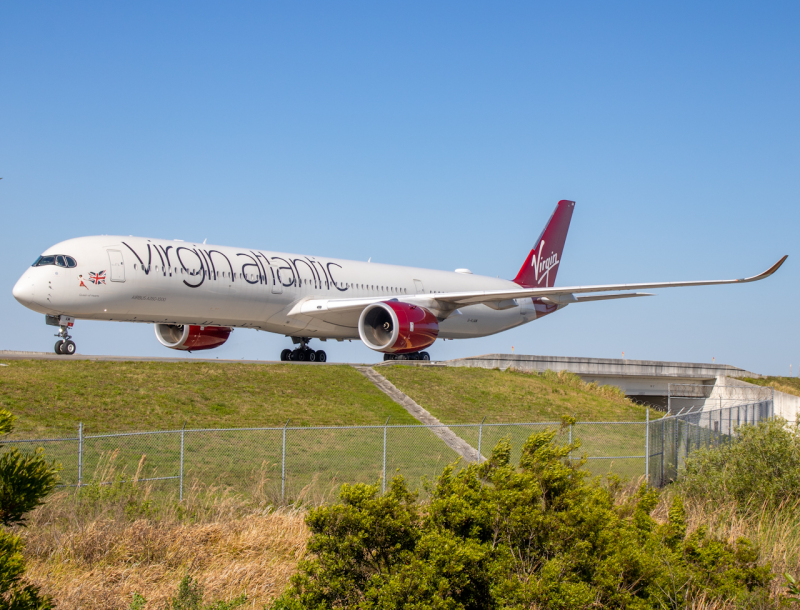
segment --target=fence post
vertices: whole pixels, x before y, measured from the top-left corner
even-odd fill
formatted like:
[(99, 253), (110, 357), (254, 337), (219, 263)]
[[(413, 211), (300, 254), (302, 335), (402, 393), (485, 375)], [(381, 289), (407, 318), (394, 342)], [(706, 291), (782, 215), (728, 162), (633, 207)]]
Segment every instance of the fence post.
[(78, 441), (78, 488), (80, 488), (82, 484), (82, 476), (83, 454), (83, 423), (79, 422)]
[(387, 438), (387, 428), (390, 417), (387, 417), (383, 430), (383, 455), (382, 478), (382, 494), (385, 493), (386, 471), (386, 460)]
[(185, 431), (186, 422), (185, 421), (183, 427), (181, 431), (180, 444), (180, 481), (179, 500), (181, 503), (183, 499), (184, 479), (184, 453)]
[(281, 479), (281, 500), (284, 501), (285, 495), (285, 473), (286, 451), (286, 431), (290, 420), (289, 418), (283, 428), (282, 437), (282, 456)]
[(661, 450), (660, 448), (661, 456), (661, 468), (659, 486), (663, 485), (664, 479), (664, 470), (665, 448), (665, 422), (663, 416), (661, 419)]
[(645, 445), (645, 474), (646, 484), (649, 485), (649, 461), (650, 453), (649, 442), (650, 438), (649, 434), (650, 424), (650, 410), (647, 406), (646, 413), (646, 422)]
[(481, 447), (482, 445), (482, 432), (483, 424), (485, 421), (486, 417), (485, 415), (479, 426), (478, 452), (477, 462), (480, 463), (482, 459)]
[(671, 415), (671, 383), (668, 383), (668, 409), (667, 413)]
[[(569, 428), (569, 434), (568, 441), (569, 445), (571, 445), (573, 440), (573, 425), (574, 424), (570, 423)], [(571, 448), (568, 458), (571, 464), (571, 453), (572, 449)]]

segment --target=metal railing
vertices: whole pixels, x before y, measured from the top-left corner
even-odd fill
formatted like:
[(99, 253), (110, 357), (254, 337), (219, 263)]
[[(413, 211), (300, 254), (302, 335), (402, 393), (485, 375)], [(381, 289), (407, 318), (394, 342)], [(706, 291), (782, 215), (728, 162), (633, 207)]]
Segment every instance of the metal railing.
[[(277, 501), (326, 499), (341, 483), (374, 482), (380, 479), (382, 491), (395, 472), (403, 475), (414, 487), (426, 479), (433, 479), (446, 466), (462, 457), (436, 434), (436, 426), (414, 425), (390, 425), (388, 419), (384, 425), (354, 426), (292, 427), (289, 420), (283, 427), (249, 428), (187, 429), (109, 434), (86, 434), (81, 423), (77, 436), (61, 438), (2, 440), (3, 449), (15, 447), (28, 452), (42, 446), (46, 457), (62, 463), (61, 485), (79, 487), (89, 484), (110, 484), (116, 481), (175, 482), (181, 501), (188, 485), (214, 485), (245, 493), (257, 487)], [(644, 475), (651, 485), (661, 486), (675, 479), (688, 454), (699, 448), (733, 440), (737, 427), (772, 417), (771, 400), (713, 410), (689, 410), (652, 420), (648, 408), (646, 421), (578, 422), (565, 427), (558, 422), (494, 423), (444, 425), (475, 449), (473, 456), (488, 457), (487, 447), (492, 448), (503, 438), (511, 440), (513, 464), (518, 462), (524, 442), (533, 432), (556, 428), (559, 442), (582, 441), (574, 458), (587, 457), (586, 467), (594, 474), (614, 473), (630, 479)]]

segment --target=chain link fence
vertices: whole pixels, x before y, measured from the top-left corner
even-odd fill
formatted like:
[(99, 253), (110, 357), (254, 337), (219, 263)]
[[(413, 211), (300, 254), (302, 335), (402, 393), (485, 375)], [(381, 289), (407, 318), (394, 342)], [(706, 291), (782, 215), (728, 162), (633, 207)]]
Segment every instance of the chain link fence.
[[(183, 500), (184, 491), (191, 485), (216, 486), (245, 494), (255, 489), (277, 501), (322, 502), (333, 497), (341, 483), (384, 483), (398, 473), (424, 493), (424, 480), (432, 480), (447, 466), (462, 457), (435, 434), (435, 426), (391, 424), (380, 426), (292, 427), (225, 429), (191, 429), (111, 434), (86, 434), (81, 425), (76, 436), (63, 438), (2, 440), (3, 451), (16, 446), (20, 451), (42, 450), (46, 458), (61, 463), (61, 485), (75, 487), (129, 480), (159, 482), (172, 487)], [(708, 397), (698, 395), (706, 390), (695, 390), (693, 407), (656, 419), (636, 422), (578, 422), (567, 427), (556, 422), (458, 424), (446, 426), (485, 458), (502, 438), (511, 441), (513, 464), (518, 462), (524, 442), (534, 432), (555, 428), (558, 442), (581, 441), (581, 447), (573, 453), (576, 460), (586, 456), (586, 467), (595, 475), (613, 473), (626, 478), (645, 476), (652, 485), (661, 486), (676, 478), (687, 456), (696, 449), (734, 440), (737, 427), (772, 417), (772, 400), (731, 405), (720, 409), (705, 409)]]

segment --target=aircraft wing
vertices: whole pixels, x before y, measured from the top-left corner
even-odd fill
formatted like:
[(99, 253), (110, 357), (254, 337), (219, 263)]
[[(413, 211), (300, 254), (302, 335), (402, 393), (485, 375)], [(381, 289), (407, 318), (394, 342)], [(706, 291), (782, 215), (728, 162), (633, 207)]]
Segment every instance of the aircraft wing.
[(646, 296), (651, 295), (640, 293), (612, 294), (598, 294), (586, 295), (586, 293), (609, 293), (645, 289), (651, 289), (745, 283), (762, 280), (773, 274), (784, 262), (789, 255), (785, 255), (777, 262), (761, 274), (740, 279), (622, 284), (536, 288), (521, 288), (496, 291), (472, 291), (447, 293), (410, 295), (399, 298), (393, 295), (348, 299), (310, 299), (297, 303), (288, 315), (302, 315), (325, 318), (329, 313), (359, 313), (364, 308), (372, 303), (390, 300), (399, 300), (442, 311), (451, 311), (459, 307), (477, 304), (486, 304), (499, 310), (507, 307), (502, 303), (521, 298), (546, 298), (555, 303), (563, 304), (587, 301)]

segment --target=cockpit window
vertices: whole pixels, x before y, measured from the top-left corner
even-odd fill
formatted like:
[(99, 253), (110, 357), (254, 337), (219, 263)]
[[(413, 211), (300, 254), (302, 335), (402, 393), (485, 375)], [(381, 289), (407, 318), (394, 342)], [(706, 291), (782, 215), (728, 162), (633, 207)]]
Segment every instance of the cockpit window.
[(35, 267), (51, 265), (68, 268), (73, 268), (77, 266), (77, 262), (73, 257), (64, 255), (47, 255), (38, 257), (32, 266)]

